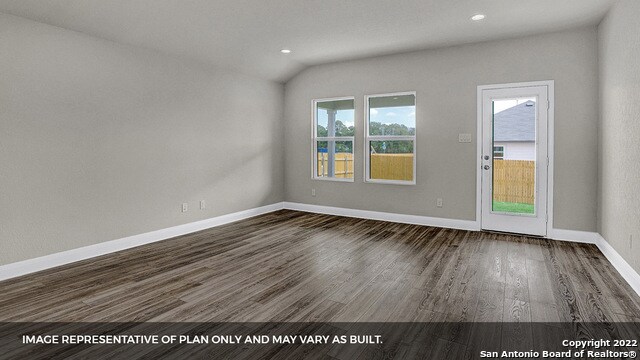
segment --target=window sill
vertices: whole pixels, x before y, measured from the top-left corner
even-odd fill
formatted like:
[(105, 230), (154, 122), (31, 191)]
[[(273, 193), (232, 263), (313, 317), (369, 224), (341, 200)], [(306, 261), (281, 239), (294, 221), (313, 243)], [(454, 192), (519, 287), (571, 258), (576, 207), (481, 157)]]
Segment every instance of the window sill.
[(378, 184), (399, 185), (410, 185), (408, 186), (416, 185), (416, 182), (414, 181), (391, 180), (370, 179), (365, 179), (365, 183)]
[(341, 182), (353, 183), (355, 179), (351, 178), (345, 178), (325, 177), (313, 177), (312, 180), (326, 181)]

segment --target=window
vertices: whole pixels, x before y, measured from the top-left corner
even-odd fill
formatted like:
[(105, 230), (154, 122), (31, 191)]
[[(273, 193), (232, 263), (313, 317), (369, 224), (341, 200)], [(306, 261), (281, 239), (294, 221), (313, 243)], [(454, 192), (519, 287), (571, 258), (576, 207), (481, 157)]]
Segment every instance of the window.
[(313, 105), (313, 178), (322, 180), (353, 181), (354, 175), (353, 149), (354, 139), (354, 98), (339, 98), (333, 99), (314, 100)]
[(365, 138), (365, 181), (370, 182), (376, 182), (396, 184), (415, 184), (415, 177), (416, 161), (415, 157), (416, 127), (415, 103), (416, 97), (414, 92), (365, 96), (366, 105)]
[(494, 146), (493, 149), (493, 158), (499, 160), (505, 159), (504, 158), (505, 147), (500, 145), (501, 146)]

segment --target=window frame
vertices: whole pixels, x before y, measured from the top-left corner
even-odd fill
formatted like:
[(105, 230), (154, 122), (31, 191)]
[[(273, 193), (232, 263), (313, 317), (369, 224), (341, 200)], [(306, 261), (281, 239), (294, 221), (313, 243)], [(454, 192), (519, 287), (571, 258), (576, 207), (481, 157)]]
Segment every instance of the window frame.
[[(504, 160), (506, 153), (506, 146), (502, 145), (493, 145), (493, 153), (492, 155), (493, 159)], [(502, 152), (502, 157), (496, 157), (495, 154), (496, 152), (495, 147), (502, 147), (502, 151), (498, 151), (498, 152)]]
[[(364, 175), (364, 183), (400, 185), (416, 185), (417, 173), (417, 117), (417, 91), (405, 91), (403, 92), (398, 92), (364, 95), (365, 108), (364, 125), (364, 154), (365, 158)], [(404, 95), (414, 95), (415, 120), (414, 135), (410, 136), (380, 135), (369, 135), (370, 112), (369, 103), (370, 98), (398, 96)], [(412, 181), (400, 180), (370, 179), (370, 141), (393, 141), (395, 140), (408, 140), (413, 141), (413, 177)]]
[[(313, 99), (311, 108), (312, 112), (312, 127), (311, 132), (312, 142), (311, 147), (312, 171), (311, 176), (312, 180), (343, 182), (355, 182), (355, 134), (357, 130), (355, 111), (355, 96), (342, 96), (344, 97), (323, 98)], [(322, 102), (335, 101), (340, 101), (342, 100), (353, 100), (354, 104), (354, 136), (347, 137), (343, 136), (337, 137), (317, 137), (317, 104)], [(352, 178), (344, 178), (317, 176), (318, 172), (317, 145), (318, 141), (352, 141), (352, 157), (354, 173)]]

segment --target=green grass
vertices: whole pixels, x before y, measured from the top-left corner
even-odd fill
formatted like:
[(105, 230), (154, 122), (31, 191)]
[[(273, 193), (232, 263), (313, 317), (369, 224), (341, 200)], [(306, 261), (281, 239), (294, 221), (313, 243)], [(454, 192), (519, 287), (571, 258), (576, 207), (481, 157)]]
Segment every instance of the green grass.
[(503, 202), (493, 201), (493, 211), (497, 212), (518, 213), (530, 214), (534, 214), (534, 205), (532, 204), (517, 203)]

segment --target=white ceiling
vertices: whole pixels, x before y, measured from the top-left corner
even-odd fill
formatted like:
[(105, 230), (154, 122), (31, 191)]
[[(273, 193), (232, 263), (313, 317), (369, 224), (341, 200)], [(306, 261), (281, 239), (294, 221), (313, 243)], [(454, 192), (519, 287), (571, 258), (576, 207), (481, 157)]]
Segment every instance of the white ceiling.
[[(272, 80), (285, 81), (305, 67), (310, 65), (385, 54), (540, 33), (598, 23), (615, 0), (0, 0), (0, 11), (119, 42), (158, 50), (204, 63), (225, 67)], [(475, 13), (487, 14), (485, 21), (473, 22), (468, 19)], [(283, 47), (293, 51), (288, 56), (279, 53)]]

